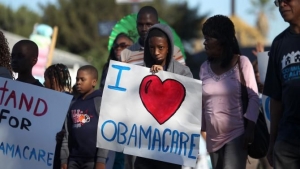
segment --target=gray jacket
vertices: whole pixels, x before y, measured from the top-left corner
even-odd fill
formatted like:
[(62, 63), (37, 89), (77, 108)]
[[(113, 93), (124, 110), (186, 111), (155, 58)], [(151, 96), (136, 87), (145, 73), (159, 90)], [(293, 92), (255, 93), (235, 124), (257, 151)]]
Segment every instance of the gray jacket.
[(4, 67), (0, 67), (0, 77), (9, 78), (7, 79), (12, 79), (12, 75), (8, 69)]
[[(167, 35), (168, 41), (168, 52), (166, 64), (166, 70), (173, 73), (189, 77), (193, 77), (191, 72), (189, 68), (186, 66), (173, 59), (174, 45), (174, 43), (172, 31), (170, 27), (168, 25), (162, 24), (159, 23), (154, 25), (149, 29), (148, 34), (154, 29), (159, 29)], [(144, 48), (144, 58), (145, 66), (150, 68), (151, 67), (155, 64), (155, 62), (150, 53), (149, 46), (149, 39), (150, 38), (146, 37)]]

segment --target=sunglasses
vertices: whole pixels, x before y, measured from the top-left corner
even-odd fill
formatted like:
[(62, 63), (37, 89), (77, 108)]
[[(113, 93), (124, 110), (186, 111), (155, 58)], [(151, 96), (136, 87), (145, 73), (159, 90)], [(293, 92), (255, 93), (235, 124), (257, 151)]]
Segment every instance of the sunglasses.
[(119, 48), (120, 47), (122, 49), (124, 49), (128, 47), (129, 46), (131, 46), (125, 43), (121, 43), (119, 44), (115, 44), (113, 47), (115, 50)]
[(279, 7), (282, 2), (286, 4), (290, 2), (292, 0), (275, 0), (274, 3), (276, 7)]

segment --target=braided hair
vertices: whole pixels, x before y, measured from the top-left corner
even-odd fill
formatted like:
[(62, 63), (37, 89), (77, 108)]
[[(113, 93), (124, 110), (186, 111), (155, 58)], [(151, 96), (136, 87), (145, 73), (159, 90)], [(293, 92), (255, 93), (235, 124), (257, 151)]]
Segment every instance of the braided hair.
[(220, 42), (223, 48), (222, 59), (221, 67), (227, 67), (231, 62), (233, 58), (234, 54), (241, 54), (237, 39), (235, 35), (235, 30), (233, 22), (226, 16), (222, 15), (216, 15), (212, 17), (211, 17), (203, 24), (202, 31), (204, 36), (207, 36), (215, 38)]
[(55, 80), (57, 84), (60, 91), (66, 91), (71, 92), (72, 90), (71, 81), (71, 77), (68, 68), (63, 64), (55, 64), (50, 66), (45, 70), (44, 74), (45, 78), (49, 78), (50, 82), (50, 85), (51, 89), (55, 89)]
[(11, 60), (10, 51), (7, 40), (4, 35), (2, 31), (0, 31), (0, 66), (2, 67), (6, 67), (4, 68), (8, 69), (12, 76), (13, 76), (13, 73), (11, 65)]

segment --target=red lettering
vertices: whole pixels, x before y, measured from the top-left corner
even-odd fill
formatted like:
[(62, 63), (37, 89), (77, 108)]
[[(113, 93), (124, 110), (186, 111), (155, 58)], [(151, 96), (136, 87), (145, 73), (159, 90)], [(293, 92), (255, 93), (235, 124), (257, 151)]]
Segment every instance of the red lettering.
[(2, 91), (2, 97), (1, 95), (0, 105), (2, 105), (2, 102), (6, 91), (7, 93), (8, 89), (7, 87), (6, 89), (7, 81), (5, 81), (4, 86), (0, 88), (0, 91)]
[(23, 103), (25, 103), (26, 109), (29, 113), (30, 110), (33, 102), (33, 98), (32, 95), (28, 104), (28, 100), (25, 94), (23, 93), (22, 92), (20, 101), (19, 105), (19, 109), (20, 111), (23, 105)]
[(7, 106), (8, 102), (12, 99), (13, 99), (14, 107), (15, 109), (16, 107), (16, 95), (14, 90), (12, 90), (12, 91), (7, 99), (5, 103), (5, 106)]
[[(8, 81), (5, 81), (0, 88), (0, 92), (2, 92), (0, 100), (0, 105), (4, 104), (4, 106), (6, 106), (12, 102), (14, 108), (18, 108), (19, 110), (24, 109), (23, 106), (27, 112), (31, 112), (32, 108), (35, 106), (33, 113), (34, 116), (42, 116), (46, 114), (48, 110), (48, 106), (45, 100), (40, 98), (35, 99), (33, 96), (27, 96), (26, 93), (20, 93), (20, 98), (18, 97), (17, 99), (17, 94), (15, 90), (9, 90), (9, 88), (7, 88), (7, 85)], [(7, 96), (9, 97), (4, 97), (8, 94), (4, 94), (9, 92), (11, 93)], [(36, 102), (34, 103), (32, 102), (36, 100)], [(18, 98), (18, 103), (17, 101)]]
[[(34, 114), (36, 116), (42, 116), (46, 114), (48, 109), (48, 107), (46, 101), (40, 98), (38, 98), (34, 111), (33, 115)], [(37, 113), (39, 106), (40, 108), (40, 103), (43, 103), (44, 105), (44, 110), (43, 111), (38, 113), (38, 111)]]

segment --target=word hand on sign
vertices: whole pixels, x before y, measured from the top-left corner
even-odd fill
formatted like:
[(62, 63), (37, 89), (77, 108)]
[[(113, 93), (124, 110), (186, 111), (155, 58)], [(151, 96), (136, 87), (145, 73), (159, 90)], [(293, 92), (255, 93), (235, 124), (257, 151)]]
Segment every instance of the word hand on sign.
[[(14, 90), (10, 90), (9, 85), (6, 84), (8, 83), (7, 79), (3, 85), (4, 86), (0, 86), (0, 90), (1, 94), (0, 103), (1, 106), (7, 106), (8, 104), (12, 104), (13, 108), (21, 110), (21, 109), (25, 109), (28, 112), (32, 113), (33, 115), (38, 117), (46, 114), (48, 110), (48, 106), (46, 101), (44, 99), (40, 98), (35, 98), (32, 96), (28, 96), (24, 93), (18, 93)], [(0, 123), (7, 119), (9, 124), (12, 128), (16, 128), (25, 129), (29, 131), (29, 126), (31, 126), (31, 121), (26, 118), (22, 118), (20, 121), (17, 117), (13, 116), (9, 117), (10, 111), (6, 109), (2, 109), (0, 112)]]

